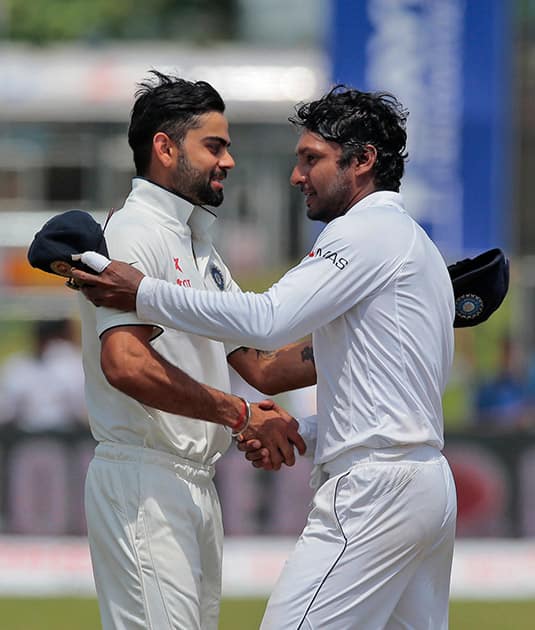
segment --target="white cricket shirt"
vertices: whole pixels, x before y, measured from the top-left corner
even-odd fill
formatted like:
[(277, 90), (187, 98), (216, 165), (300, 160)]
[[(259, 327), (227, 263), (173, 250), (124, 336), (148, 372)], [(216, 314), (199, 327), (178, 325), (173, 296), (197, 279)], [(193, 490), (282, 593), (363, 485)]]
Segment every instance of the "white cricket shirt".
[(442, 394), (448, 379), (453, 357), (454, 297), (448, 271), (442, 256), (424, 231), (405, 211), (401, 194), (380, 190), (362, 199), (344, 215), (330, 222), (321, 233), (309, 255), (264, 294), (240, 293), (219, 294), (205, 291), (177, 290), (171, 284), (150, 278), (143, 279), (137, 296), (137, 311), (140, 319), (157, 321), (196, 333), (260, 349), (273, 349), (312, 333), (317, 376), (317, 442), (314, 462), (322, 465), (352, 447), (382, 448), (394, 445), (426, 444), (443, 448)]
[[(218, 293), (237, 289), (228, 271), (215, 250), (207, 230), (216, 217), (208, 210), (194, 206), (169, 191), (142, 178), (134, 178), (132, 190), (123, 207), (113, 214), (106, 229), (106, 240), (110, 257), (132, 263), (146, 274), (160, 278), (174, 285), (209, 290)], [(209, 463), (216, 460), (228, 447), (231, 441), (230, 430), (223, 426), (167, 413), (145, 406), (109, 385), (100, 367), (100, 335), (110, 328), (127, 325), (148, 325), (138, 319), (135, 313), (128, 313), (106, 308), (96, 308), (81, 296), (80, 302), (82, 322), (83, 360), (86, 379), (86, 395), (91, 428), (96, 440), (138, 445), (173, 453), (198, 462)], [(180, 368), (196, 380), (224, 391), (230, 391), (229, 376), (225, 348), (222, 343), (181, 331), (155, 326), (155, 334), (151, 343), (154, 349), (172, 364)]]

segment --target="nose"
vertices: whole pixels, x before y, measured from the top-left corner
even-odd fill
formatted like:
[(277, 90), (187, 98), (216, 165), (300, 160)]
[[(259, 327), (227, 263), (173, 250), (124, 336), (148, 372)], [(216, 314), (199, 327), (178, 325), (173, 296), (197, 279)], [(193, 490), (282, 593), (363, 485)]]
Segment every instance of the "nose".
[(293, 169), (290, 178), (290, 182), (292, 186), (299, 186), (303, 184), (305, 180), (305, 178), (302, 172), (299, 168), (297, 164)]
[(226, 150), (219, 163), (219, 166), (223, 169), (228, 170), (234, 168), (235, 164), (235, 160), (234, 159), (228, 150)]

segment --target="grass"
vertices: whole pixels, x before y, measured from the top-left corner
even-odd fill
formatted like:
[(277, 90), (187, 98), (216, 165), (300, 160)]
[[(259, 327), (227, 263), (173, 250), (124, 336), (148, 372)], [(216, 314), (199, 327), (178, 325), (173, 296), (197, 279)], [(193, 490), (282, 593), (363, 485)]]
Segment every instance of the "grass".
[[(97, 630), (101, 628), (96, 600), (84, 598), (64, 598), (60, 599), (48, 598), (9, 598), (0, 598), (0, 630)], [(246, 599), (240, 600), (223, 600), (220, 621), (220, 630), (253, 630), (259, 627), (265, 605), (265, 600)]]
[(535, 600), (527, 601), (454, 601), (450, 607), (450, 622), (449, 626), (451, 630), (530, 630), (535, 627)]
[(0, 599), (0, 627), (4, 630), (97, 630), (101, 628), (96, 600), (90, 599), (64, 598), (59, 599), (47, 598), (40, 599), (20, 598)]
[[(0, 599), (0, 626), (2, 630), (100, 630), (97, 604), (95, 600), (70, 598), (58, 599), (36, 599)], [(450, 618), (450, 630), (477, 630), (481, 628), (488, 630), (530, 630), (534, 627), (535, 611), (535, 600), (528, 601), (455, 601), (451, 603)], [(265, 605), (265, 599), (225, 599), (222, 604), (219, 630), (256, 630), (259, 626)]]

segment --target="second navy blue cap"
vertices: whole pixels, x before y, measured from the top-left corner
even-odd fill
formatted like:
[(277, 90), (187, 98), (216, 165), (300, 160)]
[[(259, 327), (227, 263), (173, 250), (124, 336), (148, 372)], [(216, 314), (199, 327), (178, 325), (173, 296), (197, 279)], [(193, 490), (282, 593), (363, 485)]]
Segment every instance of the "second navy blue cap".
[(455, 299), (455, 314), (454, 327), (468, 327), (477, 325), (487, 320), (497, 309), (503, 301), (507, 293), (509, 285), (509, 261), (502, 250), (495, 248), (484, 252), (475, 257), (462, 260), (448, 267), (453, 287)]

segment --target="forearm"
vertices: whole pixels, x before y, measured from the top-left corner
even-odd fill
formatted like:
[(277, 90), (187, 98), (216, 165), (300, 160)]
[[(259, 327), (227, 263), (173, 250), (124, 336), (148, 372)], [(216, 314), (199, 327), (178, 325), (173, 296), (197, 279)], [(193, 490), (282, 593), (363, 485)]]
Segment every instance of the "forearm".
[(171, 413), (204, 420), (235, 428), (243, 417), (243, 401), (238, 397), (221, 391), (196, 381), (183, 371), (169, 363), (149, 346), (134, 344), (127, 336), (119, 337), (115, 333), (112, 348), (103, 340), (102, 366), (107, 379), (117, 389), (145, 405)]
[(278, 304), (269, 293), (260, 294), (242, 293), (216, 293), (211, 291), (193, 290), (175, 290), (182, 288), (160, 280), (144, 277), (138, 290), (136, 306), (138, 316), (143, 322), (155, 317), (155, 321), (169, 327), (216, 339), (234, 341), (241, 345), (266, 350), (283, 345), (307, 334), (307, 330), (294, 333), (286, 327), (286, 322), (277, 314)]
[(270, 395), (314, 385), (317, 381), (311, 338), (305, 341), (288, 345), (273, 351), (266, 351), (242, 347), (233, 352), (228, 358), (229, 364), (250, 384), (263, 393)]

